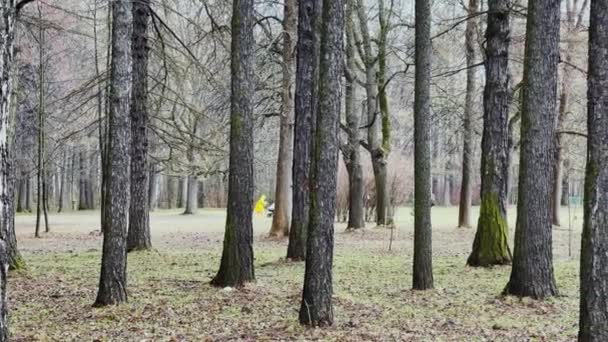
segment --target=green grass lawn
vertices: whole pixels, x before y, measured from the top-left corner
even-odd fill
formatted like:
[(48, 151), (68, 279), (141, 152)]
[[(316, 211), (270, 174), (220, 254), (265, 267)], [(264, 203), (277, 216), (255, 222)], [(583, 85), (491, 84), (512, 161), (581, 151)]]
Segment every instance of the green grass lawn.
[[(159, 211), (152, 214), (153, 251), (129, 254), (129, 303), (120, 306), (100, 309), (92, 308), (98, 280), (101, 240), (97, 233), (98, 212), (70, 213), (51, 216), (52, 232), (41, 239), (33, 239), (33, 216), (21, 215), (16, 219), (19, 242), (28, 266), (26, 270), (11, 274), (9, 281), (10, 318), (13, 341), (71, 341), (143, 341), (259, 340), (414, 341), (563, 341), (576, 339), (578, 319), (578, 257), (582, 211), (574, 222), (572, 238), (573, 256), (568, 256), (569, 227), (555, 228), (554, 235), (556, 276), (561, 296), (543, 302), (499, 296), (508, 279), (510, 267), (475, 269), (464, 266), (474, 235), (474, 229), (455, 229), (457, 208), (433, 208), (434, 271), (436, 290), (424, 292), (411, 291), (413, 221), (410, 208), (402, 208), (397, 215), (397, 229), (392, 251), (388, 251), (390, 230), (370, 226), (364, 232), (344, 233), (345, 225), (337, 224), (334, 277), (335, 326), (328, 329), (305, 329), (297, 321), (304, 270), (303, 263), (285, 263), (286, 242), (269, 241), (263, 237), (270, 226), (270, 219), (259, 215), (254, 218), (256, 282), (240, 290), (211, 288), (208, 283), (219, 266), (225, 212), (221, 210), (204, 210), (195, 216), (181, 216), (178, 211)], [(567, 222), (567, 209), (562, 219)]]

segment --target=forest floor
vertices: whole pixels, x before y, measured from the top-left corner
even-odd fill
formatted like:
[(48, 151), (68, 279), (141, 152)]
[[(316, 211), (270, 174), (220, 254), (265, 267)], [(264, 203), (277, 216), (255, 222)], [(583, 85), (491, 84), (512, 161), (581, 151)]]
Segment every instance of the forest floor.
[[(509, 277), (509, 266), (480, 269), (466, 267), (465, 262), (474, 237), (474, 229), (456, 229), (457, 208), (433, 208), (433, 242), (435, 290), (425, 292), (411, 291), (413, 222), (410, 208), (399, 209), (392, 251), (388, 250), (391, 230), (370, 227), (361, 232), (345, 233), (345, 224), (337, 224), (334, 264), (334, 296), (335, 326), (325, 329), (309, 329), (301, 327), (297, 320), (304, 270), (303, 263), (285, 262), (286, 241), (271, 241), (265, 238), (271, 219), (261, 216), (255, 216), (255, 269), (257, 281), (240, 290), (212, 288), (208, 283), (218, 269), (222, 244), (225, 212), (221, 210), (201, 210), (197, 216), (181, 216), (178, 211), (156, 211), (151, 216), (154, 251), (130, 253), (128, 262), (129, 302), (121, 306), (99, 309), (91, 306), (95, 298), (100, 264), (101, 238), (98, 234), (98, 211), (50, 215), (51, 231), (39, 239), (33, 238), (35, 216), (18, 214), (16, 221), (19, 246), (27, 264), (27, 269), (12, 273), (9, 280), (10, 324), (13, 341), (211, 341), (238, 340), (435, 341), (563, 341), (576, 339), (578, 317), (578, 260), (582, 211), (579, 207), (571, 217), (573, 221), (572, 246), (573, 255), (569, 257), (568, 209), (562, 211), (563, 227), (554, 229), (554, 265), (561, 296), (544, 301), (499, 296)], [(509, 221), (514, 226), (514, 214)]]

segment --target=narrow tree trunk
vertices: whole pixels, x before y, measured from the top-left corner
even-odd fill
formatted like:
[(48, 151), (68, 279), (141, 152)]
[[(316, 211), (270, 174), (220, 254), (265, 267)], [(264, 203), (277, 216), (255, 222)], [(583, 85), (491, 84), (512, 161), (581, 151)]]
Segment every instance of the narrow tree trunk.
[(334, 320), (332, 300), (333, 292), (332, 274), (334, 239), (334, 224), (336, 200), (339, 140), (339, 129), (341, 98), (341, 80), (343, 73), (343, 38), (345, 17), (343, 0), (323, 0), (319, 74), (318, 89), (318, 109), (316, 113), (316, 129), (314, 139), (314, 157), (312, 162), (310, 222), (309, 220), (305, 276), (303, 294), (299, 315), (300, 323), (311, 326), (331, 326)]
[(468, 15), (472, 18), (467, 21), (465, 37), (467, 72), (467, 78), (464, 115), (463, 125), (464, 133), (462, 167), (462, 176), (460, 193), (459, 212), (458, 227), (471, 228), (471, 210), (473, 171), (473, 122), (475, 115), (476, 73), (476, 69), (472, 66), (476, 63), (477, 55), (477, 27), (478, 25), (476, 16), (479, 9), (479, 0), (469, 0), (468, 9)]
[(253, 33), (254, 19), (254, 5), (253, 0), (233, 0), (233, 7), (231, 55), (232, 87), (231, 97), (229, 183), (229, 194), (225, 235), (221, 263), (218, 273), (212, 281), (212, 285), (220, 287), (231, 286), (240, 286), (255, 279), (254, 273), (252, 212), (254, 186), (253, 181), (253, 101), (254, 79), (253, 65), (254, 59), (254, 37)]
[(0, 241), (4, 244), (4, 251), (8, 264), (9, 269), (12, 270), (21, 269), (25, 267), (25, 263), (18, 249), (15, 228), (15, 187), (14, 156), (14, 144), (15, 140), (13, 135), (8, 147), (9, 151), (9, 161), (2, 165), (8, 167), (7, 173), (9, 174), (7, 194), (8, 192), (8, 203), (2, 208), (2, 216), (5, 220), (2, 225), (1, 237)]
[(159, 172), (155, 170), (155, 166), (151, 166), (149, 177), (149, 211), (153, 211), (157, 209), (159, 205), (160, 190), (161, 176)]
[(294, 56), (297, 37), (297, 7), (296, 0), (285, 0), (284, 5), (283, 32), (282, 90), (281, 97), (282, 109), (280, 120), (279, 154), (277, 163), (275, 201), (275, 207), (272, 224), (270, 231), (270, 237), (281, 238), (289, 235), (292, 206), (292, 171), (294, 147), (294, 101), (293, 97), (295, 60)]
[(130, 198), (130, 176), (129, 172), (130, 158), (130, 118), (131, 42), (131, 2), (127, 0), (117, 0), (110, 3), (113, 15), (112, 28), (112, 65), (110, 79), (110, 103), (108, 179), (106, 198), (105, 216), (103, 231), (103, 245), (99, 290), (94, 306), (116, 305), (127, 300), (126, 284), (127, 256), (127, 234)]
[(433, 289), (432, 250), (431, 205), (431, 148), (430, 144), (431, 118), (430, 106), (431, 102), (430, 86), (431, 76), (431, 60), (432, 56), (431, 43), (431, 15), (430, 2), (426, 0), (415, 0), (415, 61), (416, 65), (415, 78), (415, 105), (414, 112), (415, 166), (414, 223), (414, 247), (413, 288), (417, 290)]
[(148, 95), (148, 45), (147, 38), (148, 22), (150, 14), (150, 0), (133, 1), (132, 11), (133, 21), (133, 30), (131, 38), (131, 55), (133, 64), (131, 84), (132, 88), (130, 113), (131, 125), (131, 144), (130, 148), (131, 156), (130, 197), (129, 224), (127, 242), (127, 251), (146, 250), (152, 248), (151, 241), (149, 211), (152, 206), (152, 201), (150, 195), (154, 195), (153, 191), (156, 185), (156, 172), (153, 168), (148, 170), (148, 133), (149, 119), (147, 107)]
[(188, 177), (186, 176), (187, 177), (182, 177), (180, 178), (179, 193), (179, 200), (178, 207), (180, 208), (184, 208), (187, 206), (188, 190)]
[(288, 259), (299, 261), (305, 260), (307, 235), (310, 205), (310, 171), (313, 143), (312, 139), (315, 125), (315, 113), (317, 90), (319, 51), (319, 29), (322, 0), (299, 0), (298, 5), (298, 29), (295, 110), (293, 180), (294, 187), (293, 196), (292, 218), (287, 255)]
[(473, 248), (467, 262), (468, 266), (490, 266), (510, 263), (512, 258), (508, 243), (508, 228), (506, 206), (509, 181), (510, 150), (509, 141), (509, 87), (508, 68), (510, 29), (509, 16), (509, 0), (489, 0), (488, 5), (488, 19), (486, 33), (487, 46), (485, 67), (486, 73), (486, 83), (484, 91), (484, 112), (482, 145), (481, 176), (481, 206)]
[(608, 181), (608, 113), (608, 72), (608, 5), (607, 1), (591, 0), (589, 38), (588, 105), (588, 120), (587, 161), (585, 182), (584, 221), (582, 238), (580, 284), (580, 306), (579, 341), (608, 341)]
[(81, 147), (79, 154), (79, 203), (78, 210), (88, 210), (87, 203), (87, 188), (86, 165), (86, 161), (84, 147)]
[(356, 70), (355, 42), (353, 36), (353, 4), (347, 4), (346, 21), (347, 40), (346, 49), (346, 62), (347, 70), (345, 100), (345, 110), (348, 129), (348, 143), (344, 149), (344, 159), (349, 179), (349, 198), (348, 221), (347, 229), (357, 230), (365, 227), (363, 200), (364, 193), (363, 174), (361, 163), (360, 142), (360, 122), (361, 116), (359, 112), (356, 108), (356, 86), (354, 78), (349, 74)]
[(524, 85), (523, 104), (521, 114), (521, 138), (517, 217), (512, 271), (509, 282), (504, 290), (505, 294), (533, 297), (539, 299), (556, 295), (557, 291), (553, 269), (551, 212), (550, 208), (553, 173), (553, 160), (555, 129), (557, 74), (559, 55), (560, 0), (538, 0), (529, 3), (526, 33), (526, 46), (524, 64)]

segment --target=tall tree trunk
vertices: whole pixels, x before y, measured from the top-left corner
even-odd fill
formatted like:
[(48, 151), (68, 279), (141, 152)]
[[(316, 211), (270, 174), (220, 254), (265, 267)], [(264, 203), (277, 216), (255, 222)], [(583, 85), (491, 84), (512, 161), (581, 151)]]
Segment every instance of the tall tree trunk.
[(504, 290), (506, 294), (531, 297), (540, 299), (556, 295), (557, 291), (553, 269), (551, 212), (550, 208), (553, 173), (553, 160), (555, 129), (557, 74), (559, 55), (560, 0), (538, 0), (529, 3), (526, 33), (526, 44), (524, 66), (524, 89), (521, 116), (521, 142), (517, 216), (512, 270), (509, 282)]
[(279, 154), (277, 164), (277, 170), (275, 198), (275, 207), (272, 224), (270, 231), (270, 237), (282, 238), (288, 236), (291, 217), (292, 205), (292, 172), (294, 149), (294, 101), (293, 97), (295, 60), (294, 56), (297, 37), (297, 5), (296, 0), (284, 0), (283, 37), (282, 90), (281, 99), (282, 106), (280, 121)]
[(187, 204), (188, 190), (188, 178), (189, 177), (185, 176), (180, 178), (179, 190), (179, 194), (178, 199), (179, 199), (178, 206), (180, 208), (185, 208)]
[(158, 171), (154, 170), (154, 166), (150, 165), (151, 169), (149, 172), (148, 197), (148, 202), (149, 210), (152, 211), (156, 210), (158, 208), (159, 204), (160, 189), (161, 177), (160, 173)]
[(14, 168), (14, 152), (14, 144), (15, 140), (13, 135), (10, 139), (8, 147), (9, 151), (9, 162), (2, 165), (8, 167), (8, 188), (7, 192), (9, 196), (7, 205), (3, 206), (2, 217), (6, 217), (6, 220), (2, 226), (1, 236), (1, 240), (4, 245), (4, 256), (7, 260), (9, 269), (12, 270), (21, 269), (25, 267), (25, 263), (18, 249), (15, 228), (15, 181), (16, 183)]
[[(11, 69), (14, 59), (14, 33), (16, 12), (15, 7), (15, 0), (1, 0), (0, 5), (0, 16), (2, 20), (1, 30), (3, 38), (0, 43), (0, 53), (2, 57), (0, 61), (0, 182), (0, 232), (4, 232), (10, 227), (12, 218), (12, 207), (10, 199), (12, 194), (10, 177), (11, 173), (10, 167), (11, 163), (8, 138), (9, 134), (10, 121), (11, 96), (13, 83)], [(9, 336), (8, 323), (7, 286), (8, 264), (7, 252), (4, 235), (0, 240), (0, 341), (8, 341)]]
[(355, 6), (362, 38), (361, 42), (356, 43), (363, 46), (363, 53), (361, 57), (364, 63), (365, 71), (366, 104), (367, 112), (368, 142), (368, 147), (371, 157), (375, 183), (376, 195), (376, 220), (378, 227), (387, 224), (386, 215), (388, 204), (386, 152), (380, 138), (382, 120), (380, 117), (382, 113), (378, 110), (378, 92), (379, 88), (378, 77), (378, 72), (376, 66), (377, 56), (373, 55), (372, 44), (372, 39), (369, 31), (365, 9), (363, 0), (357, 0)]
[(21, 178), (17, 180), (18, 187), (17, 194), (17, 206), (16, 211), (21, 213), (22, 212), (26, 212), (28, 193), (27, 195), (28, 188), (27, 183), (27, 179), (29, 176), (24, 172), (21, 173)]
[(196, 175), (191, 175), (187, 177), (186, 201), (184, 215), (193, 215), (197, 213), (198, 207), (198, 179)]
[(179, 186), (178, 182), (178, 178), (174, 176), (168, 176), (167, 179), (167, 209), (173, 209), (178, 207), (178, 186)]
[(356, 86), (354, 77), (350, 74), (356, 71), (355, 42), (353, 36), (353, 4), (347, 4), (346, 21), (347, 42), (346, 47), (346, 66), (348, 70), (346, 80), (345, 103), (346, 120), (348, 129), (348, 143), (343, 149), (343, 154), (349, 179), (349, 189), (348, 228), (355, 230), (365, 227), (363, 199), (364, 194), (363, 173), (361, 164), (360, 141), (360, 127), (361, 115), (356, 107)]
[(376, 166), (380, 180), (377, 183), (377, 195), (381, 196), (377, 201), (377, 208), (382, 208), (378, 211), (378, 225), (393, 225), (393, 221), (391, 197), (389, 192), (388, 179), (388, 159), (391, 148), (391, 125), (388, 93), (387, 89), (388, 85), (387, 73), (388, 55), (387, 49), (388, 41), (388, 35), (391, 28), (391, 24), (389, 19), (393, 14), (393, 10), (394, 2), (391, 0), (391, 4), (389, 9), (385, 9), (385, 0), (378, 0), (379, 12), (378, 18), (380, 31), (377, 39), (378, 51), (378, 103), (381, 116), (381, 152), (381, 158), (377, 160)]
[(112, 65), (110, 79), (110, 102), (108, 168), (108, 173), (104, 227), (103, 228), (103, 243), (100, 282), (95, 306), (115, 305), (127, 300), (126, 288), (127, 284), (126, 274), (127, 268), (127, 234), (130, 198), (130, 129), (131, 47), (131, 29), (132, 25), (131, 14), (131, 0), (116, 0), (111, 3), (113, 17), (112, 28)]
[(131, 125), (131, 144), (130, 149), (131, 155), (130, 198), (129, 223), (127, 243), (127, 251), (146, 250), (152, 248), (151, 241), (149, 213), (151, 204), (150, 196), (155, 185), (155, 170), (149, 170), (148, 155), (148, 133), (149, 119), (147, 107), (148, 95), (148, 51), (149, 51), (147, 34), (150, 11), (150, 1), (146, 0), (134, 1), (132, 8), (133, 28), (131, 39), (132, 73), (131, 84), (132, 88), (130, 113)]
[(87, 192), (87, 182), (88, 182), (86, 174), (86, 156), (85, 158), (86, 153), (83, 146), (79, 152), (79, 203), (78, 210), (85, 210), (92, 209), (87, 207), (88, 203), (87, 198), (88, 197)]
[(508, 230), (506, 204), (508, 193), (510, 156), (509, 135), (509, 87), (508, 66), (510, 33), (509, 12), (510, 0), (489, 0), (488, 5), (488, 19), (486, 33), (487, 46), (485, 67), (486, 73), (486, 84), (484, 90), (484, 114), (482, 143), (481, 178), (481, 206), (473, 248), (466, 263), (471, 266), (486, 266), (510, 263), (512, 258), (508, 243)]
[(319, 51), (319, 29), (322, 0), (299, 0), (298, 5), (298, 29), (296, 83), (295, 102), (294, 150), (293, 169), (293, 182), (294, 186), (293, 197), (292, 218), (287, 255), (288, 259), (299, 261), (305, 260), (307, 235), (310, 205), (310, 171), (313, 143), (313, 135), (315, 124), (315, 113), (317, 90)]
[(253, 64), (254, 60), (254, 37), (253, 33), (254, 19), (254, 5), (253, 0), (233, 0), (231, 58), (231, 71), (232, 77), (231, 86), (230, 145), (229, 176), (229, 195), (227, 213), (227, 218), (221, 263), (218, 273), (212, 281), (212, 285), (220, 287), (231, 286), (240, 286), (255, 279), (254, 275), (252, 211), (254, 186), (253, 181), (253, 102), (254, 80)]
[(608, 179), (608, 111), (608, 5), (607, 1), (591, 0), (589, 32), (588, 109), (588, 120), (587, 161), (585, 182), (584, 221), (582, 238), (580, 284), (580, 306), (579, 341), (608, 341)]
[(475, 115), (476, 79), (477, 79), (476, 70), (473, 66), (476, 62), (477, 56), (477, 31), (478, 21), (476, 17), (479, 10), (479, 0), (469, 0), (468, 9), (468, 15), (471, 17), (467, 22), (465, 34), (466, 59), (467, 67), (467, 78), (464, 115), (463, 125), (464, 133), (462, 167), (462, 176), (460, 193), (459, 212), (458, 227), (471, 228), (471, 208), (472, 192), (474, 147), (473, 146), (473, 122)]
[(339, 126), (342, 88), (341, 83), (343, 72), (343, 38), (345, 17), (343, 0), (323, 0), (318, 91), (318, 107), (316, 113), (316, 129), (314, 139), (315, 148), (312, 161), (310, 222), (309, 220), (305, 275), (303, 293), (299, 316), (299, 323), (312, 326), (329, 326), (333, 324), (333, 307), (332, 302), (333, 288), (332, 277), (336, 199), (339, 141)]
[(414, 179), (415, 183), (414, 206), (414, 249), (413, 288), (417, 290), (433, 289), (432, 250), (431, 205), (431, 148), (430, 144), (431, 118), (430, 106), (431, 102), (430, 86), (431, 78), (431, 61), (432, 57), (431, 42), (431, 15), (430, 2), (426, 0), (415, 0), (415, 62), (416, 66), (415, 77), (414, 137), (415, 141), (415, 172)]

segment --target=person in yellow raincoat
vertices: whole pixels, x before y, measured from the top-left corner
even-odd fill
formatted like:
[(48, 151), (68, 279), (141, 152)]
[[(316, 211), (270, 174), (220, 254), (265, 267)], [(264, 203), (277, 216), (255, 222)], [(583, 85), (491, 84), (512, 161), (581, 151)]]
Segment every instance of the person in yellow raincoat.
[(256, 203), (254, 209), (254, 213), (258, 214), (262, 214), (265, 212), (266, 206), (266, 196), (264, 195), (262, 195)]

